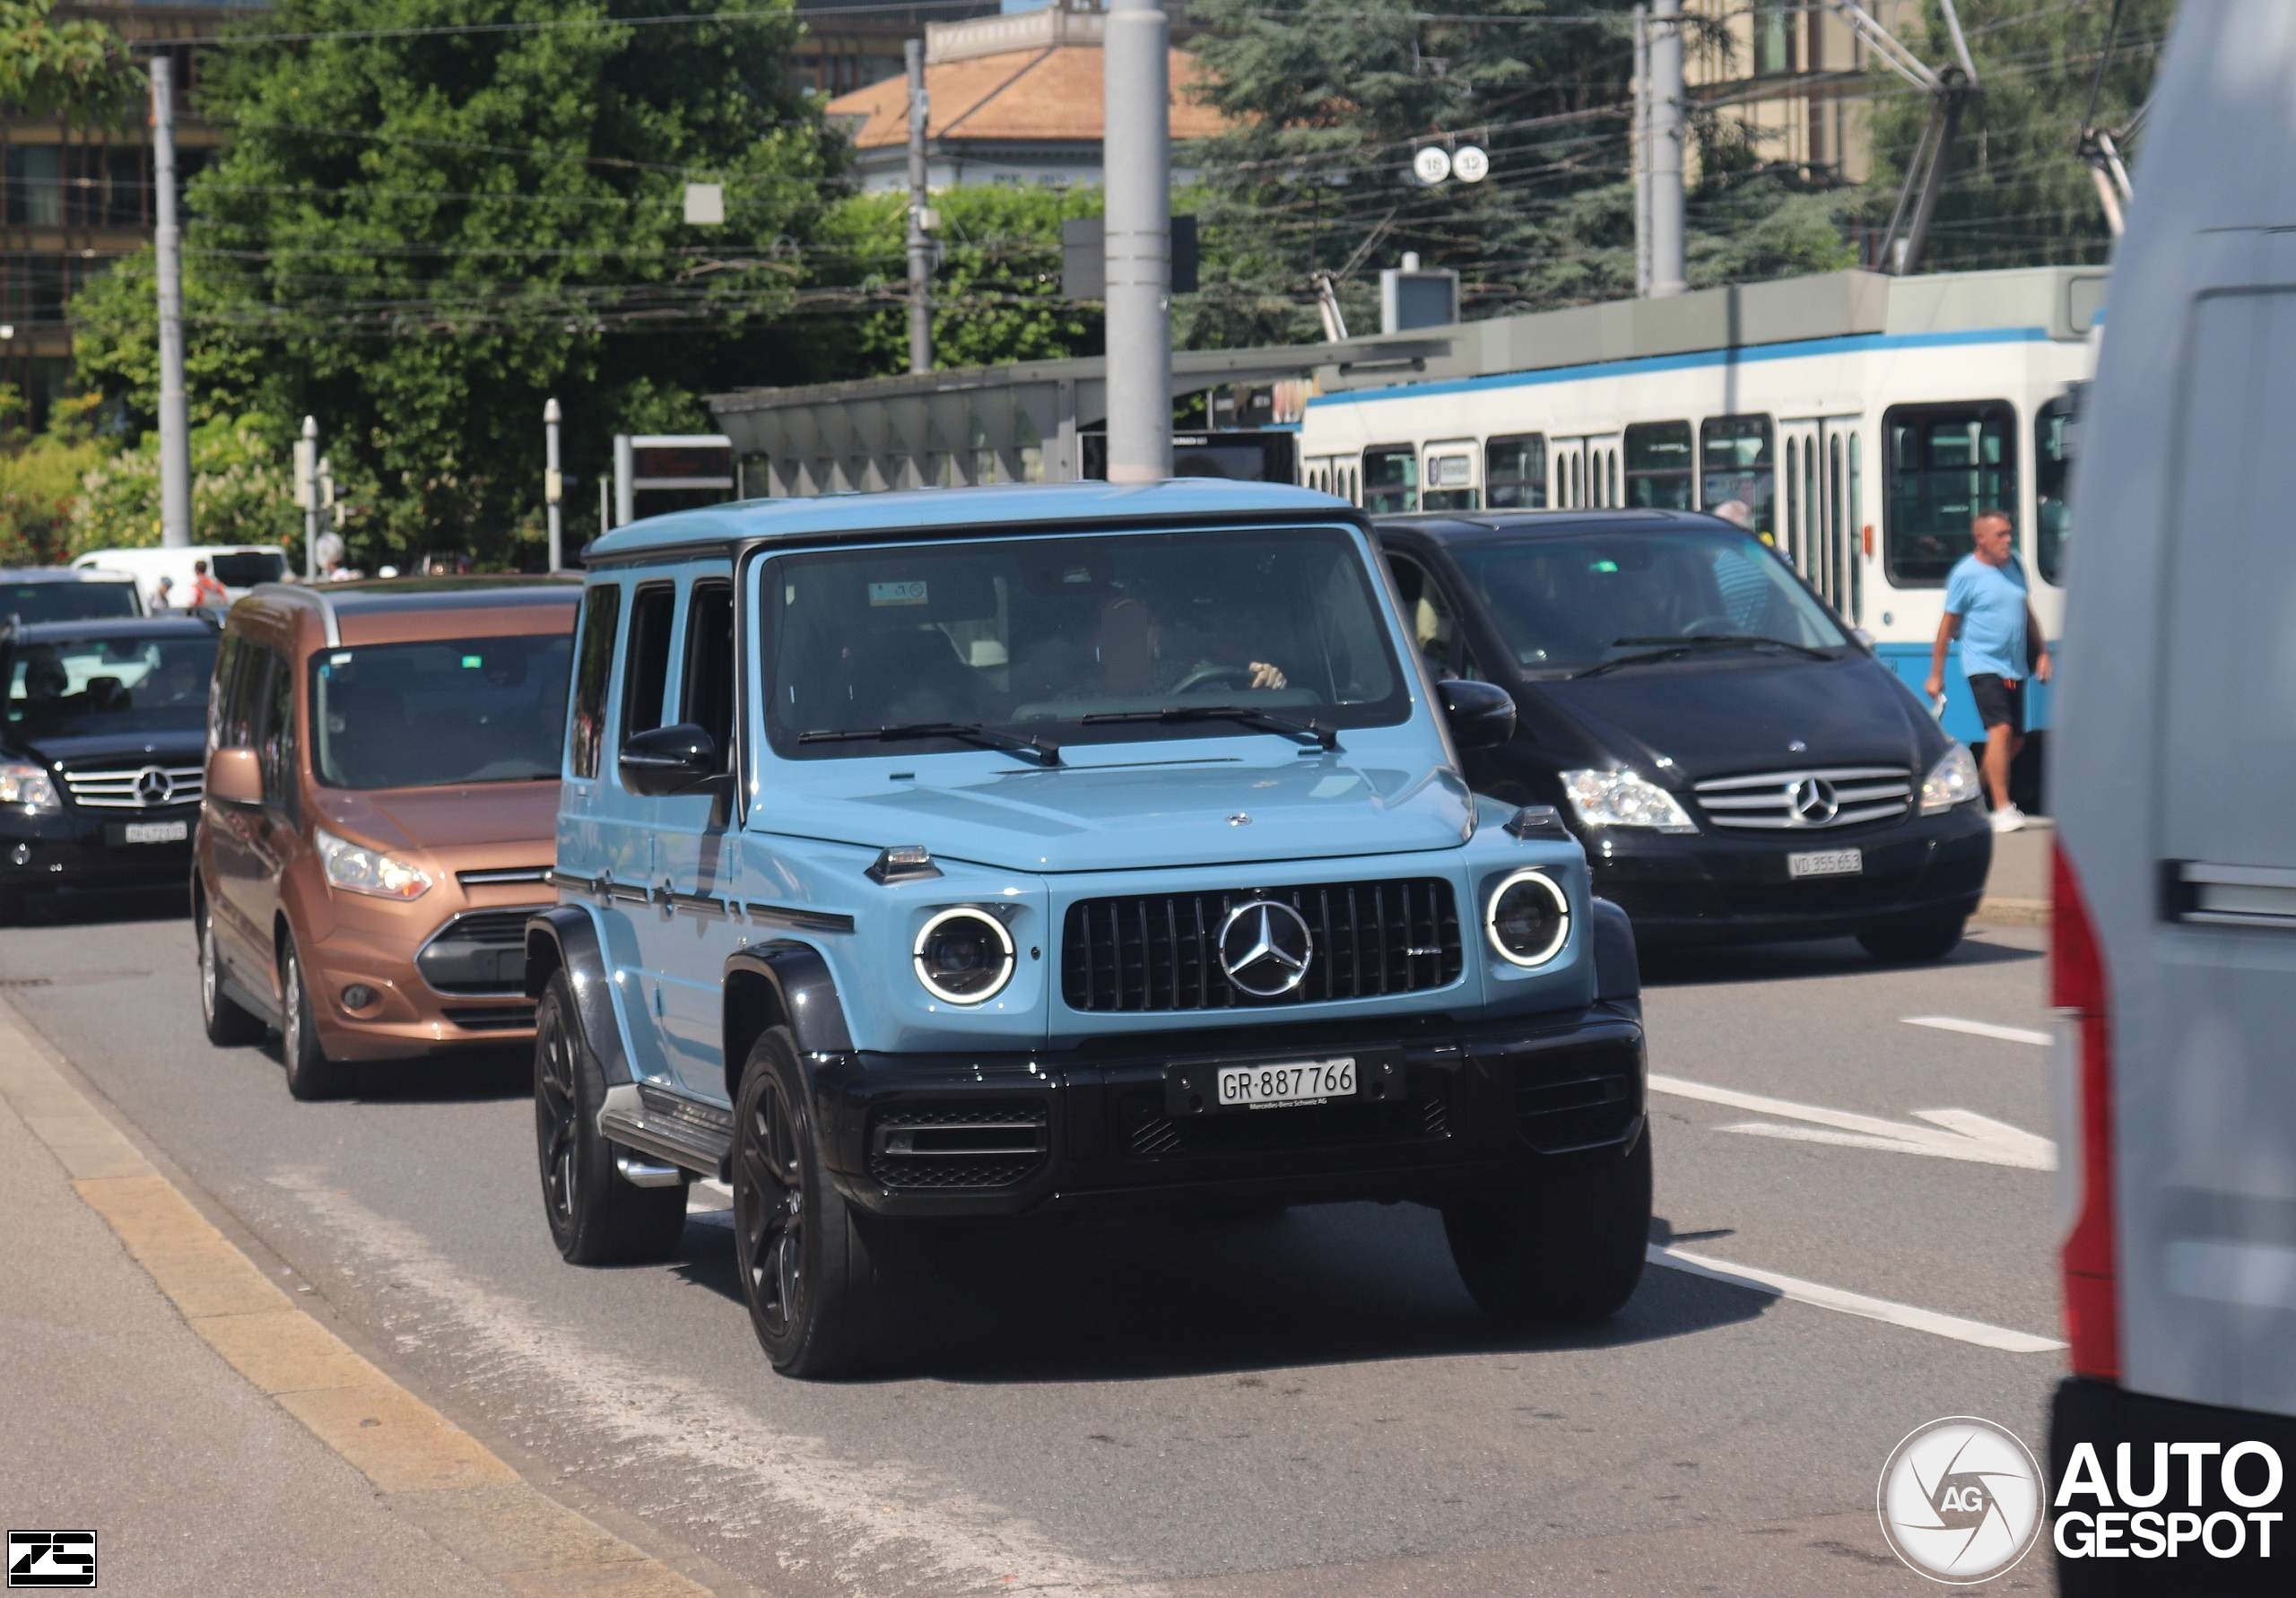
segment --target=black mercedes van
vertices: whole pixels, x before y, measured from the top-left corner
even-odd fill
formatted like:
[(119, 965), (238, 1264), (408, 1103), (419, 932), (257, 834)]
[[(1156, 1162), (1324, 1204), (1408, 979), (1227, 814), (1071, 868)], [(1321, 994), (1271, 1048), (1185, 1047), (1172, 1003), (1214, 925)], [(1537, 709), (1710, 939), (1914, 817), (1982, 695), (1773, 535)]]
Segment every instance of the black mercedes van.
[(1382, 518), (1378, 527), (1410, 627), (1435, 675), (1480, 678), (1505, 686), (1517, 700), (1519, 730), (1509, 743), (1462, 756), (1474, 790), (1512, 803), (1553, 804), (1585, 846), (1599, 894), (1626, 908), (1644, 944), (1855, 936), (1880, 959), (1907, 961), (1939, 960), (1954, 949), (1984, 888), (1992, 845), (1975, 761), (1860, 640), (1759, 537), (1713, 517), (1674, 510), (1575, 510), (1424, 515)]

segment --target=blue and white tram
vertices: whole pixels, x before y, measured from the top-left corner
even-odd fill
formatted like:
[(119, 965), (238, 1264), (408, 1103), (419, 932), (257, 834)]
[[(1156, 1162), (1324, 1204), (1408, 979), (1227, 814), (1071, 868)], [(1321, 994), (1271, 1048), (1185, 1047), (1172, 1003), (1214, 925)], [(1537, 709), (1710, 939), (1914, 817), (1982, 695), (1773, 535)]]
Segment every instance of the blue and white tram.
[[(2013, 514), (2036, 612), (2053, 638), (2059, 625), (2071, 531), (2067, 498), (2074, 386), (2091, 376), (2106, 275), (2100, 269), (2039, 268), (1892, 280), (1855, 273), (1473, 324), (1421, 379), (1383, 386), (1372, 373), (1330, 372), (1306, 409), (1299, 447), (1302, 483), (1344, 496), (1371, 512), (1592, 507), (1713, 508), (1735, 498), (1751, 507), (1755, 525), (1918, 692), (1926, 675), (1947, 571), (1968, 550), (1971, 516), (1996, 508)], [(1947, 729), (1968, 742), (1983, 736), (1955, 660), (1949, 661)], [(2046, 725), (2047, 690), (2037, 685), (2027, 711), (2034, 727)]]

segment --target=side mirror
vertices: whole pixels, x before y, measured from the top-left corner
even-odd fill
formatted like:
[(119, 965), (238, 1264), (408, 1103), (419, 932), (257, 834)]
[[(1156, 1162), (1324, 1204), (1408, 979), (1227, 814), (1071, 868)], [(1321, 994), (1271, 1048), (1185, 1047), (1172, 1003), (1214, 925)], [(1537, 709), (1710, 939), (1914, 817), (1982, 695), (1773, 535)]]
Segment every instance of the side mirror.
[(1517, 708), (1509, 691), (1495, 683), (1453, 678), (1437, 683), (1437, 690), (1456, 744), (1462, 751), (1496, 747), (1511, 741), (1517, 729)]
[(246, 747), (216, 748), (209, 754), (205, 774), (205, 795), (225, 803), (246, 806), (259, 805), (263, 800), (262, 776), (256, 750)]
[(694, 792), (709, 786), (720, 774), (718, 750), (711, 734), (697, 724), (679, 723), (633, 734), (623, 745), (617, 764), (623, 786), (633, 794), (653, 798)]

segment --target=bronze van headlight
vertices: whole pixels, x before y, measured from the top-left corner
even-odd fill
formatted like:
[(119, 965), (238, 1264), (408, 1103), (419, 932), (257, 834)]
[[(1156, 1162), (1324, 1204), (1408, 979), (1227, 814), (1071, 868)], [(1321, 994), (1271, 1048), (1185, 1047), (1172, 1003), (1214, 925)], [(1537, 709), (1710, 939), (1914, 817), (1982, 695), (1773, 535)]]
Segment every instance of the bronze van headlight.
[(935, 997), (956, 1005), (975, 1005), (991, 999), (1008, 984), (1016, 965), (1014, 941), (1000, 919), (984, 910), (961, 907), (940, 911), (926, 922), (914, 944), (913, 958), (918, 980)]
[(1552, 961), (1567, 942), (1571, 923), (1568, 896), (1559, 883), (1543, 871), (1525, 868), (1506, 877), (1489, 896), (1484, 918), (1487, 935), (1492, 949), (1509, 963), (1525, 968), (1535, 968)]

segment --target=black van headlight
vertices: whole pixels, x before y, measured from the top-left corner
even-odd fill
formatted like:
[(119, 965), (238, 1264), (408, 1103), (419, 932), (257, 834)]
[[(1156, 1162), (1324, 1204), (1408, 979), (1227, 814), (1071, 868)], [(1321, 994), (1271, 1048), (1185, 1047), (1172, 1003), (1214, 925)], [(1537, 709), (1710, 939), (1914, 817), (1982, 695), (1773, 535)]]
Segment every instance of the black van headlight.
[(1568, 897), (1562, 887), (1543, 870), (1524, 869), (1509, 875), (1492, 891), (1486, 903), (1484, 923), (1490, 945), (1501, 958), (1518, 967), (1535, 968), (1550, 962), (1564, 946), (1570, 930), (1570, 913)]
[(975, 1005), (991, 999), (1008, 984), (1016, 964), (1014, 942), (1001, 920), (985, 910), (961, 906), (938, 912), (926, 922), (916, 940), (912, 958), (918, 980), (935, 997), (956, 1005)]

